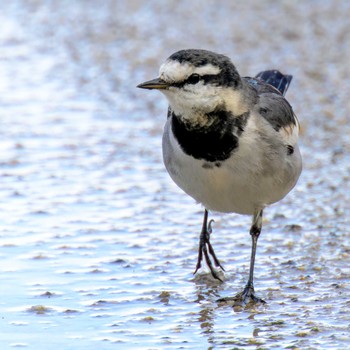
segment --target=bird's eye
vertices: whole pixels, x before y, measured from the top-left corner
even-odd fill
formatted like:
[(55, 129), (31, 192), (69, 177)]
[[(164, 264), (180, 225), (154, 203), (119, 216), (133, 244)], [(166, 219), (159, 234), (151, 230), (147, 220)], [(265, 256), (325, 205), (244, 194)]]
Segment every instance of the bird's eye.
[(195, 84), (199, 82), (200, 78), (201, 77), (197, 74), (193, 74), (187, 79), (187, 83), (190, 84)]

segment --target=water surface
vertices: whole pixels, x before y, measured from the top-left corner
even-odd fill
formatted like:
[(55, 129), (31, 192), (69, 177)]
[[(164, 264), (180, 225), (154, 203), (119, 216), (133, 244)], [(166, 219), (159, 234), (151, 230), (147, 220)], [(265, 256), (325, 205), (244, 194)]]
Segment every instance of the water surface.
[[(349, 27), (350, 3), (344, 1), (294, 2), (256, 1), (240, 4), (217, 1), (166, 1), (32, 1), (17, 0), (0, 4), (0, 57), (0, 208), (1, 348), (62, 349), (341, 349), (349, 347), (350, 307), (349, 182), (350, 159), (349, 124)], [(166, 116), (166, 101), (158, 94), (135, 89), (138, 83), (156, 76), (160, 64), (175, 50), (192, 47), (209, 49), (230, 55), (242, 75), (253, 75), (266, 68), (277, 68), (294, 76), (288, 97), (302, 124), (301, 147), (304, 159), (304, 172), (295, 190), (282, 201), (267, 210), (258, 250), (256, 270), (256, 289), (267, 305), (246, 309), (218, 306), (217, 298), (233, 295), (243, 287), (247, 277), (250, 249), (249, 216), (211, 214), (215, 221), (212, 242), (227, 271), (222, 284), (212, 280), (205, 269), (196, 276), (192, 275), (196, 262), (197, 242), (203, 210), (176, 187), (165, 172), (161, 157), (161, 135)]]

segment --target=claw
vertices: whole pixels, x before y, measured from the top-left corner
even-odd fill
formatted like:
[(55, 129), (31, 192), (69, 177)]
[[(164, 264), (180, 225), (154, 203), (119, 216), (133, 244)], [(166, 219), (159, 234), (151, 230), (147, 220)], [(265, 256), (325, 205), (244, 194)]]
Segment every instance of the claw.
[(224, 271), (225, 271), (223, 267), (219, 261), (210, 242), (210, 235), (212, 232), (212, 223), (216, 221), (210, 220), (207, 225), (207, 218), (208, 214), (206, 210), (205, 212), (203, 226), (202, 231), (200, 237), (198, 253), (198, 257), (196, 267), (194, 274), (200, 269), (202, 265), (203, 255), (213, 277), (218, 280), (224, 282), (219, 276), (217, 272), (213, 266), (210, 256), (211, 256), (214, 262), (215, 267), (220, 267)]
[(203, 249), (201, 245), (201, 238), (200, 240), (198, 252), (198, 255), (196, 267), (194, 272), (192, 273), (194, 274), (198, 273), (197, 272), (201, 267), (202, 266), (201, 262), (203, 258)]
[(232, 303), (242, 305), (246, 305), (250, 303), (254, 303), (256, 304), (260, 303), (263, 304), (267, 304), (265, 303), (267, 302), (260, 298), (255, 295), (254, 286), (250, 284), (247, 284), (243, 290), (243, 291), (237, 294), (233, 297), (229, 297), (223, 298), (218, 299), (217, 302), (222, 303)]
[(252, 285), (248, 285), (248, 283), (243, 290), (242, 292), (238, 293), (235, 297), (237, 301), (241, 301), (244, 304), (246, 304), (250, 302), (250, 301), (256, 303), (261, 303), (265, 304), (266, 302), (262, 299), (256, 296), (255, 293), (254, 288)]

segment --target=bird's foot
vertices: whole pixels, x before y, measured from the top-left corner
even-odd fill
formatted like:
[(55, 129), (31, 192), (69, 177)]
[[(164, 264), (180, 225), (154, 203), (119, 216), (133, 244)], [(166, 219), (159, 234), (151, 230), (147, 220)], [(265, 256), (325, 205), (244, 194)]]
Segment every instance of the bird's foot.
[(254, 287), (253, 285), (248, 283), (243, 290), (243, 291), (237, 294), (233, 297), (231, 297), (221, 298), (216, 301), (219, 303), (226, 303), (236, 305), (244, 306), (250, 304), (267, 304), (264, 300), (260, 298), (255, 295)]
[[(215, 268), (216, 267), (220, 267), (224, 271), (225, 271), (223, 267), (219, 261), (210, 242), (210, 235), (212, 232), (212, 224), (215, 220), (210, 220), (208, 226), (204, 227), (201, 233), (199, 242), (198, 257), (196, 267), (194, 274), (200, 269), (202, 265), (203, 255), (213, 277), (219, 281), (223, 282)], [(212, 257), (215, 267), (214, 267), (212, 262), (210, 256)]]

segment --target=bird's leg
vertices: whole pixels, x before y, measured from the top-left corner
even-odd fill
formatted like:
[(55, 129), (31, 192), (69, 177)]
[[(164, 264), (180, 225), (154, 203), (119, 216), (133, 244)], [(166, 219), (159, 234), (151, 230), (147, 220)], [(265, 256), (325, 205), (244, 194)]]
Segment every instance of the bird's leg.
[(217, 272), (213, 266), (210, 255), (213, 259), (215, 267), (220, 267), (224, 272), (224, 269), (217, 258), (213, 248), (210, 242), (210, 235), (212, 232), (212, 228), (211, 226), (214, 221), (210, 220), (208, 225), (208, 212), (205, 208), (204, 214), (202, 230), (200, 236), (199, 242), (198, 257), (196, 267), (194, 274), (201, 268), (201, 264), (203, 259), (203, 255), (213, 277), (221, 281), (223, 280), (219, 277)]
[(261, 210), (254, 215), (252, 225), (250, 230), (250, 234), (252, 238), (252, 245), (250, 265), (249, 276), (248, 281), (243, 291), (236, 296), (240, 298), (245, 304), (250, 298), (254, 302), (258, 302), (265, 303), (265, 301), (255, 296), (253, 279), (254, 273), (255, 259), (258, 239), (261, 232), (262, 226), (262, 217), (263, 211)]
[(262, 224), (262, 218), (263, 210), (258, 210), (254, 215), (252, 225), (250, 230), (250, 234), (252, 238), (252, 246), (250, 264), (249, 276), (248, 281), (242, 292), (239, 293), (233, 297), (219, 299), (218, 302), (236, 301), (241, 302), (246, 305), (250, 300), (256, 303), (267, 303), (262, 299), (257, 297), (255, 294), (253, 281), (254, 277), (254, 273), (255, 259), (258, 239), (261, 232)]

